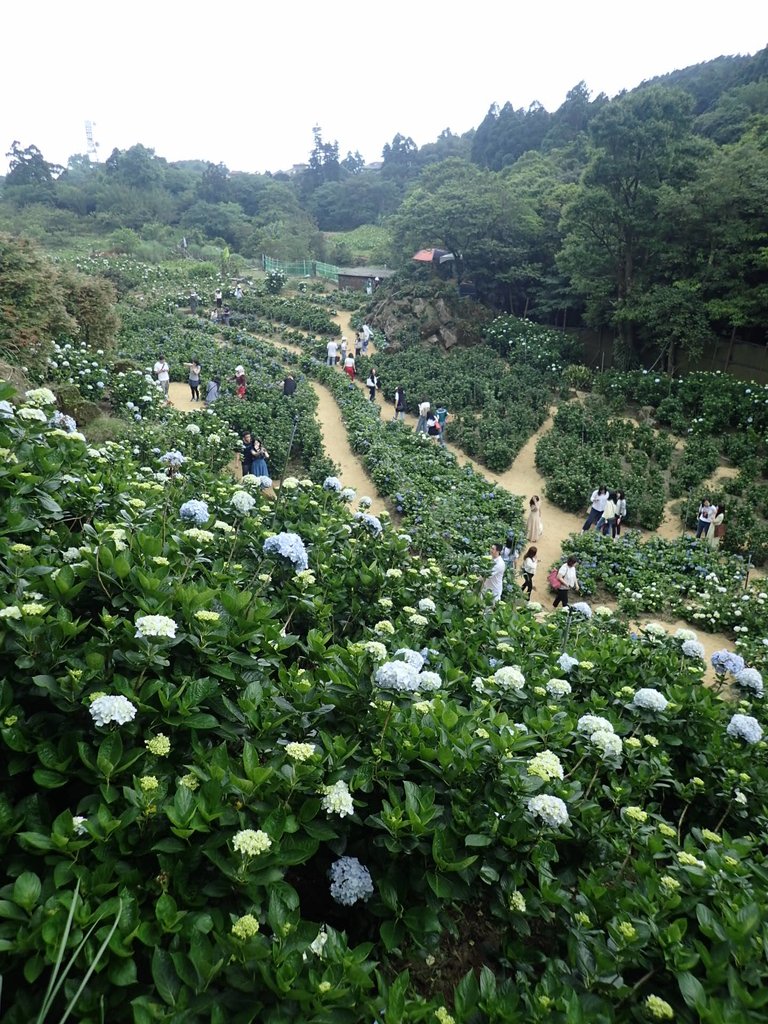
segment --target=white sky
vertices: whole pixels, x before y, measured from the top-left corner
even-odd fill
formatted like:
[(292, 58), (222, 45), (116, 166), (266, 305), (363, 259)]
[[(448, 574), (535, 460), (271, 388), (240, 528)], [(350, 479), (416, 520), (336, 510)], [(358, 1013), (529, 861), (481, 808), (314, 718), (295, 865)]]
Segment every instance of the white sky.
[(461, 4), (446, 0), (389, 0), (377, 3), (310, 0), (225, 0), (205, 5), (189, 0), (69, 0), (38, 0), (36, 4), (3, 3), (3, 48), (0, 65), (0, 174), (8, 168), (3, 155), (14, 139), (39, 146), (47, 160), (64, 163), (72, 153), (85, 152), (84, 120), (93, 120), (101, 159), (138, 141), (170, 160), (199, 158), (224, 163), (232, 170), (257, 171), (285, 169), (306, 159), (312, 146), (312, 125), (320, 124), (325, 141), (338, 140), (341, 156), (358, 148), (367, 161), (380, 159), (382, 146), (399, 131), (423, 146), (448, 126), (458, 134), (478, 125), (493, 101), (526, 108), (534, 99), (553, 111), (581, 78), (594, 93), (614, 94), (656, 75), (726, 54), (753, 53), (768, 44), (768, 5), (762, 0), (647, 0), (643, 2), (478, 0)]

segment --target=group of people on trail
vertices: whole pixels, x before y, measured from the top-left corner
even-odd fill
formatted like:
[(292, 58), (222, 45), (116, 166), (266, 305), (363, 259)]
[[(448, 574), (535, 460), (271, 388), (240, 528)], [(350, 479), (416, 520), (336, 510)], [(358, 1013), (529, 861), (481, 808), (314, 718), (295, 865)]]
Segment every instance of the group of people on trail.
[[(418, 407), (418, 417), (415, 430), (417, 434), (423, 434), (438, 439), (441, 445), (445, 446), (445, 428), (448, 416), (448, 410), (443, 406), (433, 409), (431, 403), (427, 400), (423, 400)], [(396, 392), (395, 401), (395, 418), (397, 419), (401, 406), (403, 415), (398, 418), (404, 418), (405, 404), (405, 396), (403, 391), (400, 387)]]
[(724, 523), (725, 509), (723, 504), (713, 504), (708, 498), (704, 498), (699, 507), (697, 515), (696, 536), (697, 540), (703, 538), (714, 549), (718, 549), (726, 532)]
[[(188, 369), (188, 382), (191, 402), (203, 402), (208, 406), (212, 405), (220, 396), (221, 390), (221, 378), (217, 375), (212, 375), (205, 385), (204, 397), (201, 397), (202, 371), (202, 365), (196, 357), (189, 361), (182, 364)], [(153, 367), (153, 372), (156, 379), (162, 388), (164, 396), (168, 400), (170, 380), (170, 366), (164, 354), (160, 354)], [(241, 364), (235, 368), (233, 381), (237, 397), (244, 398), (246, 393), (246, 378), (245, 369)], [(284, 394), (292, 394), (295, 390), (296, 385), (294, 380), (292, 387), (284, 382)]]
[(268, 451), (258, 438), (254, 438), (252, 431), (247, 431), (243, 434), (242, 457), (242, 469), (243, 477), (250, 474), (261, 477), (270, 477), (268, 463), (270, 456)]
[(588, 532), (594, 524), (596, 530), (606, 536), (610, 533), (613, 538), (620, 536), (622, 523), (626, 517), (627, 511), (625, 493), (619, 490), (610, 490), (602, 484), (592, 492), (587, 517), (582, 528), (582, 532)]
[[(495, 603), (501, 599), (503, 591), (503, 579), (507, 568), (511, 566), (513, 573), (516, 567), (521, 548), (517, 545), (514, 533), (510, 531), (505, 545), (492, 544), (489, 551), (492, 561), (491, 573), (481, 583), (481, 592), (490, 592)], [(547, 580), (555, 593), (553, 607), (560, 605), (567, 608), (570, 591), (581, 591), (576, 572), (577, 557), (571, 554), (559, 569), (552, 569)], [(523, 556), (522, 569), (523, 580), (521, 589), (529, 601), (534, 587), (534, 579), (538, 566), (538, 550), (536, 545), (530, 545)]]
[[(214, 308), (210, 311), (209, 318), (212, 322), (220, 323), (226, 326), (230, 325), (231, 310), (229, 306), (224, 304), (222, 287), (220, 286), (215, 290), (214, 297)], [(201, 301), (200, 297), (194, 288), (189, 291), (188, 302), (189, 308), (192, 314), (196, 315)], [(244, 292), (241, 283), (236, 283), (233, 293), (235, 298), (239, 300), (243, 297)]]

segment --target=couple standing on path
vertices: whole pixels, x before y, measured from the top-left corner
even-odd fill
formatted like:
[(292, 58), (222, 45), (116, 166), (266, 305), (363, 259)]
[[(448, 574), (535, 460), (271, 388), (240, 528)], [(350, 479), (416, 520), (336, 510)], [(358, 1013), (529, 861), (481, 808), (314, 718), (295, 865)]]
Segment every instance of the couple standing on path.
[(724, 517), (726, 506), (713, 504), (705, 497), (699, 507), (697, 515), (696, 539), (703, 538), (711, 547), (718, 549), (725, 534)]
[[(428, 400), (423, 400), (418, 407), (418, 418), (415, 430), (417, 434), (425, 434), (430, 437), (437, 438), (442, 446), (445, 446), (445, 428), (448, 416), (448, 411), (443, 405), (432, 411), (431, 404)], [(398, 391), (403, 405), (403, 415), (405, 399), (401, 388), (399, 388), (395, 395), (395, 419), (400, 407), (398, 403)]]
[(610, 533), (614, 539), (621, 534), (621, 525), (627, 514), (627, 507), (624, 492), (611, 490), (604, 486), (600, 486), (592, 492), (587, 517), (582, 528), (582, 532), (588, 532), (592, 525), (595, 525), (596, 531), (601, 532), (606, 536)]

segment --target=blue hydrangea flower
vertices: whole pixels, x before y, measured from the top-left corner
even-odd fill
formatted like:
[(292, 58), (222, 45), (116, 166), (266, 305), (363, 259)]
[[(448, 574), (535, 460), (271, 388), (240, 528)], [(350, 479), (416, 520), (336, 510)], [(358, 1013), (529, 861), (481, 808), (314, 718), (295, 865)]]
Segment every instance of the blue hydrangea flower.
[(720, 674), (724, 674), (728, 672), (735, 676), (745, 668), (745, 663), (743, 658), (739, 655), (726, 649), (722, 649), (713, 653), (711, 657), (711, 663), (716, 673)]
[(354, 514), (354, 519), (362, 523), (374, 536), (378, 537), (382, 531), (382, 525), (378, 517), (372, 514), (358, 512)]
[(697, 658), (703, 660), (705, 656), (705, 648), (698, 640), (688, 639), (683, 642), (681, 650), (686, 657)]
[(195, 499), (191, 499), (186, 502), (180, 507), (179, 514), (182, 519), (187, 522), (191, 522), (199, 526), (206, 524), (209, 518), (209, 511), (207, 503), (203, 501)]
[(742, 739), (751, 744), (757, 743), (762, 739), (763, 733), (762, 728), (754, 717), (741, 714), (734, 714), (731, 719), (727, 727), (727, 734), (732, 737)]
[(587, 602), (577, 602), (570, 606), (572, 612), (578, 614), (587, 619), (592, 618), (592, 610)]
[(343, 856), (333, 863), (329, 871), (329, 876), (331, 880), (330, 893), (335, 901), (344, 906), (351, 906), (360, 900), (366, 900), (374, 893), (374, 887), (370, 873), (366, 867), (355, 857)]
[(419, 669), (403, 661), (392, 661), (384, 664), (377, 669), (374, 675), (375, 682), (381, 687), (406, 692), (413, 692), (419, 688)]
[(337, 493), (340, 493), (342, 489), (342, 483), (336, 476), (327, 476), (323, 483), (323, 488), (327, 490), (331, 490)]
[(762, 697), (764, 690), (763, 679), (761, 673), (754, 668), (746, 667), (735, 676), (735, 680), (738, 685), (754, 691), (757, 696)]
[(269, 536), (265, 541), (263, 547), (264, 554), (279, 555), (292, 563), (297, 573), (306, 570), (308, 566), (308, 555), (303, 541), (298, 534), (290, 532), (283, 532), (279, 534)]
[(186, 460), (183, 454), (177, 450), (171, 450), (160, 456), (159, 461), (173, 467), (177, 468), (181, 466)]
[(567, 673), (571, 671), (571, 669), (579, 665), (579, 661), (566, 653), (563, 653), (558, 660), (558, 664), (562, 671)]

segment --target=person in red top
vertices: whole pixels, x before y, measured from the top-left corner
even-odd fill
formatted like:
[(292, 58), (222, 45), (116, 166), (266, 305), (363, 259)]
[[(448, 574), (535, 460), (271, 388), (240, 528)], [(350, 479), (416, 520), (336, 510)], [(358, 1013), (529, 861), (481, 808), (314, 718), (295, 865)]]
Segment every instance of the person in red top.
[(246, 379), (244, 367), (242, 365), (238, 365), (235, 370), (235, 375), (236, 393), (239, 398), (244, 398), (246, 391)]

